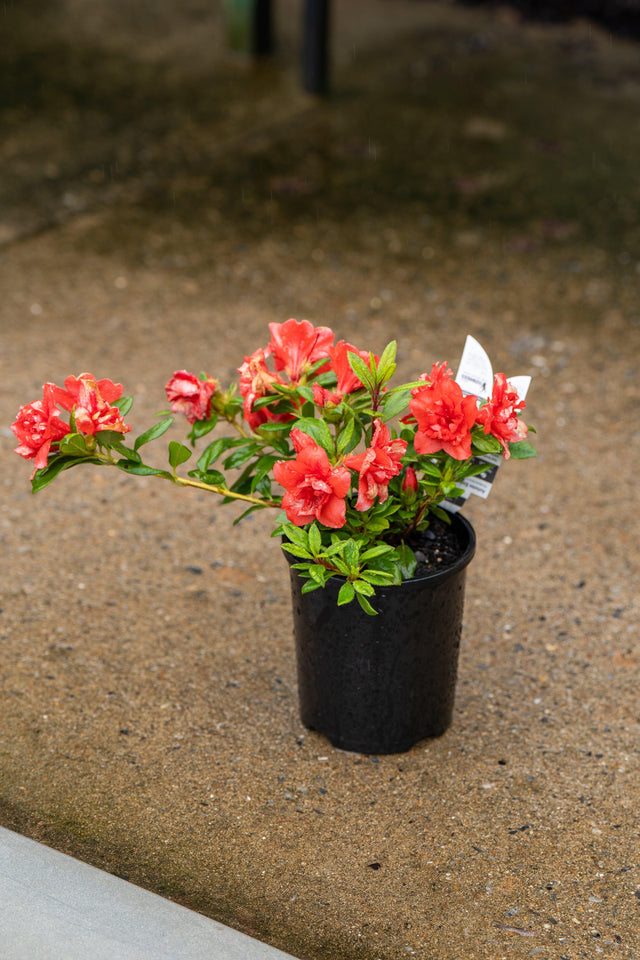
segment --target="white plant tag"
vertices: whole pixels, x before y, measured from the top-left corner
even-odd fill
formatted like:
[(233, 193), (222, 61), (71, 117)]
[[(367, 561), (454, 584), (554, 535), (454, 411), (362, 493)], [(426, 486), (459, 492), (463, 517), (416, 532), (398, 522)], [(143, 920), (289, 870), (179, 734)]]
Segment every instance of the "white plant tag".
[(467, 335), (464, 348), (455, 380), (462, 389), (465, 395), (473, 394), (486, 399), (490, 397), (493, 386), (493, 372), (491, 362), (485, 350), (474, 337)]
[[(491, 362), (485, 350), (475, 338), (468, 335), (455, 379), (465, 395), (473, 394), (483, 399), (489, 399), (492, 393), (494, 377)], [(450, 513), (458, 512), (471, 494), (478, 495), (484, 499), (488, 497), (498, 469), (503, 459), (500, 454), (488, 454), (473, 458), (472, 463), (486, 463), (486, 470), (482, 473), (462, 481), (458, 485), (464, 492), (458, 497), (444, 500), (440, 505)], [(516, 376), (507, 380), (517, 391), (520, 400), (525, 400), (531, 381), (531, 376)]]
[[(472, 335), (467, 335), (464, 348), (455, 380), (461, 387), (465, 395), (474, 394), (484, 399), (489, 399), (493, 389), (493, 373), (491, 361), (481, 344)], [(531, 376), (515, 376), (507, 380), (516, 390), (520, 400), (525, 400), (531, 381)]]

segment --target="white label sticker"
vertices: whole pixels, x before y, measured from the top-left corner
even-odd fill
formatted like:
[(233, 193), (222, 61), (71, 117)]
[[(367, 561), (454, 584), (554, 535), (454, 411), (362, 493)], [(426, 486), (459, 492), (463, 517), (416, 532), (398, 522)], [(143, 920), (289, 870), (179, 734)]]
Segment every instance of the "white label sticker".
[[(468, 334), (455, 380), (462, 389), (465, 395), (473, 394), (482, 399), (489, 399), (492, 393), (494, 377), (491, 362), (485, 350), (475, 338)], [(498, 469), (503, 459), (501, 455), (488, 454), (481, 457), (473, 457), (472, 464), (486, 463), (486, 471), (462, 481), (458, 485), (463, 492), (461, 496), (444, 500), (441, 506), (451, 513), (458, 512), (472, 493), (485, 499), (488, 497)], [(531, 381), (531, 376), (517, 376), (507, 380), (518, 393), (519, 400), (525, 400)]]

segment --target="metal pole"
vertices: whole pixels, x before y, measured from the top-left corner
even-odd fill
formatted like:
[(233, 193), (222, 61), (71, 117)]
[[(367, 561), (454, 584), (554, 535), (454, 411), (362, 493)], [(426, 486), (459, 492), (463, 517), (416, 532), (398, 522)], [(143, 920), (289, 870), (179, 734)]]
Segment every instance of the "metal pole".
[(272, 4), (271, 0), (255, 0), (254, 18), (253, 51), (256, 56), (270, 55), (273, 51), (272, 12)]
[(328, 86), (328, 49), (329, 27), (329, 0), (304, 0), (303, 42), (302, 63), (303, 85), (308, 92), (320, 95), (326, 94)]

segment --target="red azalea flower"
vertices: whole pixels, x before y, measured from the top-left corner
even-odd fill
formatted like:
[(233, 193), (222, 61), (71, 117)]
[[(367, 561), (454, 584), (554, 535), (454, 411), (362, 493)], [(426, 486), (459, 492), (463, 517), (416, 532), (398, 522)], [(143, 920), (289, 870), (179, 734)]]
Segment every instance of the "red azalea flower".
[(201, 381), (192, 373), (182, 370), (175, 372), (165, 387), (167, 397), (171, 404), (171, 412), (184, 414), (189, 423), (193, 423), (197, 420), (203, 420), (209, 417), (211, 405), (211, 398), (218, 386), (217, 382), (209, 377), (206, 381)]
[(297, 526), (303, 526), (316, 519), (328, 527), (339, 528), (344, 525), (346, 517), (346, 506), (345, 499), (351, 486), (351, 475), (344, 466), (332, 467), (325, 451), (309, 436), (295, 427), (291, 432), (291, 439), (297, 454), (295, 460), (279, 461), (274, 464), (273, 474), (277, 482), (286, 489), (281, 503), (288, 519)]
[(55, 391), (60, 390), (55, 384), (47, 383), (43, 386), (43, 398), (21, 407), (15, 422), (11, 425), (11, 429), (19, 441), (19, 445), (14, 451), (26, 459), (34, 459), (34, 471), (46, 467), (49, 453), (53, 447), (54, 451), (60, 439), (71, 432), (69, 425), (60, 419), (55, 399)]
[(516, 390), (507, 380), (503, 373), (495, 373), (492, 395), (488, 402), (477, 411), (476, 422), (483, 426), (485, 434), (491, 434), (499, 440), (503, 448), (503, 455), (506, 460), (510, 457), (509, 442), (523, 440), (528, 432), (528, 427), (518, 416), (518, 412), (526, 407), (525, 400), (520, 400)]
[(416, 453), (429, 455), (442, 450), (456, 460), (464, 460), (471, 456), (471, 428), (476, 421), (477, 409), (477, 398), (472, 395), (465, 397), (459, 385), (441, 370), (444, 365), (438, 367), (434, 364), (432, 376), (423, 387), (414, 388), (408, 407), (418, 423), (414, 442)]
[(54, 394), (56, 402), (66, 409), (73, 410), (76, 430), (82, 434), (94, 435), (100, 431), (109, 430), (124, 433), (130, 431), (131, 427), (125, 423), (119, 409), (110, 404), (122, 396), (122, 384), (115, 384), (109, 379), (96, 381), (91, 373), (82, 373), (78, 378), (70, 377), (64, 381), (66, 390), (54, 386)]
[(280, 419), (271, 414), (265, 407), (258, 411), (253, 411), (253, 404), (255, 400), (267, 395), (271, 391), (272, 383), (283, 383), (282, 378), (268, 369), (266, 361), (271, 349), (258, 348), (251, 356), (245, 356), (243, 364), (237, 369), (240, 375), (239, 382), (240, 392), (244, 400), (243, 415), (245, 420), (253, 430), (269, 420)]
[(445, 382), (453, 377), (453, 373), (445, 360), (442, 363), (433, 363), (431, 372), (428, 374), (424, 374), (418, 379), (423, 379), (433, 386), (444, 383)]
[[(371, 353), (365, 351), (361, 351), (348, 342), (341, 340), (330, 351), (331, 365), (337, 377), (337, 390), (341, 397), (346, 394), (362, 388), (363, 384), (355, 374), (349, 364), (348, 353), (354, 353), (359, 357), (369, 366)], [(380, 358), (375, 356), (376, 364)]]
[(283, 324), (269, 323), (271, 341), (268, 348), (273, 355), (276, 370), (285, 370), (292, 383), (296, 384), (307, 371), (311, 365), (324, 357), (328, 357), (330, 348), (333, 344), (334, 334), (329, 327), (314, 327), (309, 321), (305, 320), (299, 322), (294, 319), (290, 319)]
[(406, 451), (407, 443), (401, 439), (391, 440), (389, 430), (378, 418), (374, 423), (374, 430), (371, 445), (364, 453), (345, 457), (345, 466), (358, 471), (360, 475), (359, 482), (358, 498), (355, 509), (362, 511), (367, 510), (373, 505), (376, 495), (382, 503), (388, 498), (388, 481), (400, 472), (401, 466), (400, 462)]
[(122, 396), (123, 390), (122, 384), (115, 384), (109, 379), (96, 381), (91, 373), (81, 373), (78, 378), (71, 376), (65, 379), (64, 384), (65, 390), (53, 385), (56, 402), (65, 409), (71, 411), (78, 402), (83, 385), (87, 385), (92, 389), (97, 390), (102, 400), (109, 405)]
[[(426, 386), (435, 387), (442, 383), (445, 383), (454, 376), (446, 361), (433, 364), (431, 372), (421, 374), (418, 379), (425, 382)], [(416, 420), (415, 415), (411, 412), (400, 418), (400, 422), (409, 425), (415, 424)], [(412, 393), (414, 397), (422, 388), (416, 388)]]

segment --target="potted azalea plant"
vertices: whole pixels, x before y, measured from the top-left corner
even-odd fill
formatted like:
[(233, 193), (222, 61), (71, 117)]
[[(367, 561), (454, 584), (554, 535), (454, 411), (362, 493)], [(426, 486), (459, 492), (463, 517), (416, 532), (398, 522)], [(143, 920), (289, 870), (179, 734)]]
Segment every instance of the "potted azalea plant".
[[(113, 467), (135, 476), (154, 476), (181, 486), (203, 489), (246, 506), (236, 522), (252, 510), (275, 510), (274, 535), (279, 536), (290, 565), (301, 713), (304, 724), (324, 732), (336, 746), (367, 752), (402, 751), (422, 737), (443, 733), (451, 721), (461, 625), (465, 572), (475, 548), (475, 532), (458, 511), (469, 492), (503, 460), (535, 456), (522, 415), (526, 403), (521, 392), (500, 373), (478, 394), (463, 389), (446, 362), (435, 363), (411, 382), (393, 386), (397, 345), (391, 341), (379, 356), (335, 338), (331, 328), (290, 320), (269, 324), (270, 342), (243, 359), (237, 384), (224, 390), (213, 376), (177, 370), (165, 387), (170, 407), (132, 441), (127, 419), (133, 403), (120, 384), (85, 373), (43, 386), (42, 398), (21, 407), (12, 429), (19, 442), (15, 452), (33, 462), (32, 489), (39, 492), (65, 470), (84, 464)], [(188, 421), (187, 443), (169, 440), (167, 469), (145, 463), (143, 447), (167, 432), (178, 415)], [(199, 441), (201, 447), (194, 467), (185, 469)]]

